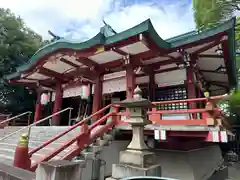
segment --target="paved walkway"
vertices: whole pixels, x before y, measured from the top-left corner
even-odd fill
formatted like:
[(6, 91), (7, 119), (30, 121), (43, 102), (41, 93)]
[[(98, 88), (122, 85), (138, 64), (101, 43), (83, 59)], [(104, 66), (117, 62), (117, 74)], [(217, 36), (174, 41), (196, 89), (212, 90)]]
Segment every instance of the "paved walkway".
[(240, 163), (236, 163), (238, 164), (234, 164), (234, 165), (229, 167), (228, 170), (228, 175), (229, 177), (225, 180), (240, 180)]

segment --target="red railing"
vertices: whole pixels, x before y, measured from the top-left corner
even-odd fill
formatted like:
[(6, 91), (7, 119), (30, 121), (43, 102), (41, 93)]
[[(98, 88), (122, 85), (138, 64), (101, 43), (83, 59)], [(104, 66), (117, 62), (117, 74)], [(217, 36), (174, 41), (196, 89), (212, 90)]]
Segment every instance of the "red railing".
[[(213, 120), (217, 117), (220, 117), (221, 112), (214, 102), (215, 100), (219, 100), (223, 98), (223, 96), (212, 96), (214, 97), (206, 98), (199, 98), (180, 100), (164, 101), (156, 102), (152, 102), (152, 104), (156, 106), (161, 105), (175, 104), (186, 103), (190, 105), (194, 104), (195, 107), (202, 102), (203, 102), (203, 107), (201, 108), (188, 109), (170, 110), (160, 110), (156, 107), (151, 108), (148, 112), (149, 118), (149, 119), (153, 124), (160, 125), (214, 125), (217, 123)], [(121, 112), (117, 114), (120, 116), (124, 116), (128, 117), (130, 113), (126, 112)], [(229, 128), (230, 127), (226, 121), (222, 117), (223, 124)], [(123, 125), (123, 124), (127, 124), (127, 123), (120, 121), (119, 123)], [(211, 109), (210, 110), (207, 106), (212, 105)]]
[[(49, 154), (48, 154), (43, 158), (31, 165), (30, 170), (34, 171), (37, 167), (38, 164), (44, 161), (47, 161), (51, 159), (57, 155), (65, 149), (70, 146), (74, 143), (77, 142), (78, 146), (74, 149), (67, 153), (62, 159), (70, 159), (78, 154), (80, 154), (78, 153), (86, 147), (84, 146), (91, 144), (98, 137), (99, 137), (108, 131), (117, 123), (117, 111), (118, 107), (116, 107), (115, 111), (107, 114), (91, 125), (89, 126), (87, 125), (87, 121), (91, 119), (93, 117), (97, 115), (101, 115), (104, 111), (113, 106), (112, 104), (111, 104), (107, 106), (81, 121), (71, 127), (65, 131), (59, 134), (53, 138), (44, 143), (40, 146), (34, 149), (29, 152), (29, 161), (31, 157), (31, 156), (51, 143), (57, 140), (69, 132), (75, 129), (80, 126), (82, 127), (81, 130), (78, 135), (72, 139), (66, 142), (58, 148)], [(107, 123), (95, 132), (91, 132), (92, 130), (101, 124), (105, 122), (110, 117), (112, 117), (112, 121), (109, 123)]]
[[(213, 96), (215, 97), (205, 98), (198, 98), (182, 100), (167, 101), (161, 102), (153, 102), (154, 105), (176, 104), (182, 103), (186, 103), (189, 105), (193, 105), (194, 103), (195, 109), (170, 110), (157, 110), (157, 108), (152, 108), (152, 111), (148, 112), (150, 120), (155, 124), (164, 125), (216, 125), (215, 118), (219, 116), (220, 112), (220, 110), (213, 101), (222, 99), (223, 96)], [(197, 108), (197, 105), (201, 102), (203, 102), (204, 107), (202, 108)], [(176, 114), (182, 118), (178, 119), (177, 120)]]
[[(73, 138), (69, 140), (53, 151), (44, 157), (33, 164), (28, 168), (33, 171), (37, 168), (38, 164), (44, 161), (48, 161), (57, 155), (65, 149), (71, 146), (72, 149), (71, 149), (62, 156), (62, 159), (66, 159), (69, 160), (80, 153), (85, 147), (94, 142), (97, 138), (101, 136), (112, 128), (116, 125), (121, 124), (121, 121), (117, 121), (119, 117), (125, 115), (129, 116), (129, 113), (125, 112), (118, 113), (119, 105), (114, 105), (110, 104), (88, 117), (88, 118), (84, 119), (63, 132), (58, 134), (58, 135), (44, 143), (38, 147), (32, 150), (28, 154), (29, 162), (32, 156), (32, 155), (60, 138), (66, 134), (80, 126), (81, 126), (80, 132)], [(150, 119), (153, 123), (163, 125), (161, 124), (174, 125), (209, 125), (209, 123), (206, 118), (209, 117), (209, 109), (205, 108), (197, 109), (175, 110), (157, 110), (154, 106), (148, 113)], [(212, 102), (214, 100), (221, 99), (223, 96), (216, 96), (208, 99), (204, 98), (191, 99), (171, 101), (157, 102), (153, 102), (153, 104), (162, 104), (183, 103), (187, 102), (188, 103), (194, 103), (202, 101), (208, 102)], [(176, 119), (168, 120), (163, 120), (161, 116), (165, 114), (193, 114), (191, 118), (184, 120), (174, 120)], [(91, 125), (87, 125), (87, 122), (93, 117), (97, 116), (102, 115), (104, 111), (111, 107), (115, 107), (115, 110), (103, 116), (98, 120)], [(196, 113), (201, 114), (201, 118), (197, 119), (194, 114), (198, 114)], [(112, 117), (112, 121), (107, 123), (104, 122), (110, 117)], [(214, 106), (212, 110), (213, 111), (219, 112), (219, 109)], [(77, 142), (77, 146), (72, 146), (76, 142)], [(102, 123), (106, 123), (104, 125), (99, 127)], [(94, 128), (98, 127), (97, 130)]]

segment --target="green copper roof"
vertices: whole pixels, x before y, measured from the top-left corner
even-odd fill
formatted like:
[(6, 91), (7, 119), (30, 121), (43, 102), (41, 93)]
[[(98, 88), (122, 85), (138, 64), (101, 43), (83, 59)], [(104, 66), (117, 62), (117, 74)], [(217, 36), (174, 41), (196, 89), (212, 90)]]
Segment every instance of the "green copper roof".
[[(58, 50), (63, 49), (84, 50), (96, 45), (107, 45), (121, 41), (142, 33), (147, 34), (147, 36), (161, 48), (166, 49), (174, 48), (186, 44), (203, 39), (208, 37), (213, 36), (221, 32), (225, 32), (226, 31), (230, 33), (230, 37), (235, 38), (231, 35), (234, 30), (235, 22), (235, 17), (234, 19), (229, 20), (219, 26), (199, 33), (196, 31), (189, 32), (179, 36), (164, 40), (158, 35), (149, 19), (143, 22), (138, 25), (120, 33), (116, 33), (109, 25), (105, 24), (105, 26), (101, 28), (100, 32), (94, 37), (84, 42), (72, 41), (64, 39), (60, 39), (45, 46), (40, 49), (30, 58), (29, 62), (22, 66), (17, 68), (17, 72), (13, 74), (6, 76), (5, 79), (9, 80), (18, 77), (23, 72), (35, 66), (38, 61), (43, 57)], [(236, 62), (235, 61), (234, 57), (232, 57), (232, 61)], [(231, 45), (230, 48), (236, 48)], [(234, 44), (234, 42), (231, 43)]]

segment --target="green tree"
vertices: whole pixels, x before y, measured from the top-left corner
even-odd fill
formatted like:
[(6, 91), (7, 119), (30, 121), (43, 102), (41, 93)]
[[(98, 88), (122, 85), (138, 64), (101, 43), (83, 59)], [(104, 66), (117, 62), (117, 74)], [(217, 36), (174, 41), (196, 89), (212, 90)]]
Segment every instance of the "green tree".
[[(216, 26), (225, 21), (233, 17), (235, 12), (240, 10), (239, 6), (240, 0), (193, 0), (194, 20), (195, 18), (196, 28), (200, 31), (205, 30), (212, 27)], [(229, 101), (223, 101), (219, 102), (219, 107), (229, 116), (235, 116), (232, 112), (236, 113), (240, 106), (239, 107), (240, 101), (240, 93), (233, 90), (232, 92), (231, 90)], [(236, 40), (237, 48), (239, 51), (240, 47), (240, 17), (237, 17), (236, 34)], [(240, 56), (236, 55), (237, 65), (236, 69), (238, 70), (240, 67)]]
[(225, 21), (233, 16), (235, 11), (240, 9), (239, 8), (238, 4), (240, 3), (240, 0), (193, 0), (194, 20), (195, 18), (196, 27), (198, 30), (202, 30), (216, 26), (224, 21)]
[[(32, 55), (43, 45), (42, 37), (27, 27), (21, 18), (16, 16), (8, 9), (4, 9), (0, 8), (0, 78), (2, 79), (4, 75), (10, 74), (16, 71), (17, 67), (27, 62)], [(6, 110), (17, 113), (27, 110), (32, 109), (34, 106), (33, 102), (35, 98), (35, 94), (30, 92), (22, 86), (15, 85), (11, 85), (7, 83), (2, 80), (0, 83), (1, 92), (0, 90), (0, 112)]]

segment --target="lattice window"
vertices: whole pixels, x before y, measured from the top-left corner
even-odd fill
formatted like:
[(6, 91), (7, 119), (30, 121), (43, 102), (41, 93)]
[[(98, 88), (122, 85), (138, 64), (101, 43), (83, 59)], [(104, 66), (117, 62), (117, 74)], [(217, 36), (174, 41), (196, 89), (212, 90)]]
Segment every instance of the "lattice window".
[[(185, 87), (176, 87), (174, 88), (168, 88), (160, 89), (160, 88), (156, 90), (156, 101), (163, 101), (178, 100), (187, 99), (187, 92)], [(187, 109), (188, 107), (187, 103), (174, 103), (170, 104), (158, 105), (157, 108), (161, 110), (172, 110), (183, 109)]]

